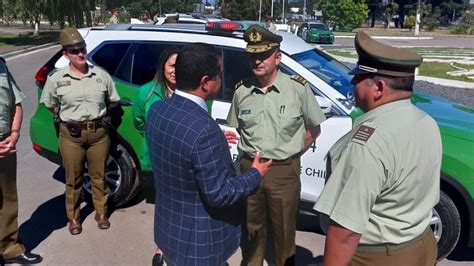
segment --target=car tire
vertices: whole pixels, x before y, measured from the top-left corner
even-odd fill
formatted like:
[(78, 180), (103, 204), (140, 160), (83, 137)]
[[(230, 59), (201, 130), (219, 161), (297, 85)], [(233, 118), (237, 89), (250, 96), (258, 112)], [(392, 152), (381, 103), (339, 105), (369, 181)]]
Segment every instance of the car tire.
[(431, 220), (430, 225), (434, 233), (436, 239), (438, 243), (438, 261), (448, 256), (456, 246), (461, 234), (461, 218), (458, 210), (456, 206), (450, 197), (445, 193), (441, 190), (440, 200), (433, 210), (433, 215)]
[[(109, 194), (109, 199), (114, 207), (119, 207), (125, 205), (133, 199), (138, 193), (140, 186), (140, 181), (138, 177), (138, 172), (136, 168), (136, 165), (132, 157), (125, 147), (121, 144), (118, 144), (111, 149), (107, 162), (105, 176)], [(90, 199), (92, 191), (91, 188), (90, 178), (86, 169), (84, 177), (83, 190), (83, 195), (86, 199)]]

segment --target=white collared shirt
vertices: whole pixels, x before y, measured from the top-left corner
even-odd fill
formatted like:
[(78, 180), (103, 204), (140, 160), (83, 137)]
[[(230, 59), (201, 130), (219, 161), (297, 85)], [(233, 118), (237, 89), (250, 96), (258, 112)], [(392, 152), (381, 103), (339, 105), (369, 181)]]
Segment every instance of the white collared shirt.
[(196, 103), (197, 104), (207, 112), (208, 112), (207, 104), (206, 103), (204, 99), (198, 96), (176, 89), (174, 93), (175, 93), (178, 95), (188, 99)]

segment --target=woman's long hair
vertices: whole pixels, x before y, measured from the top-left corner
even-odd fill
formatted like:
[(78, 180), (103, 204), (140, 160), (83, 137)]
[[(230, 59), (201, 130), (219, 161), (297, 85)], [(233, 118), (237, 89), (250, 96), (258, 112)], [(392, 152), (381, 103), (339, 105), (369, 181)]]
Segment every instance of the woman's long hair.
[(146, 98), (148, 100), (151, 96), (158, 85), (161, 86), (162, 94), (166, 99), (170, 96), (169, 92), (167, 88), (167, 82), (164, 73), (165, 69), (165, 65), (167, 61), (172, 55), (180, 53), (179, 52), (179, 48), (177, 47), (172, 46), (165, 49), (161, 52), (158, 62), (157, 70), (153, 80), (154, 80), (154, 84), (152, 89), (149, 94)]

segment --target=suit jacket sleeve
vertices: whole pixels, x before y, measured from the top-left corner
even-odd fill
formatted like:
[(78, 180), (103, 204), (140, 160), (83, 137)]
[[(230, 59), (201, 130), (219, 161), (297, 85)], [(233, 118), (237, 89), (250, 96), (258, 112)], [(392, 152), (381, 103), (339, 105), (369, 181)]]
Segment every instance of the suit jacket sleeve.
[(195, 180), (203, 198), (211, 207), (220, 207), (229, 206), (241, 199), (256, 191), (260, 183), (261, 177), (257, 170), (253, 168), (239, 176), (235, 176), (227, 143), (223, 134), (219, 127), (209, 127), (200, 134), (193, 148), (192, 157), (195, 175)]

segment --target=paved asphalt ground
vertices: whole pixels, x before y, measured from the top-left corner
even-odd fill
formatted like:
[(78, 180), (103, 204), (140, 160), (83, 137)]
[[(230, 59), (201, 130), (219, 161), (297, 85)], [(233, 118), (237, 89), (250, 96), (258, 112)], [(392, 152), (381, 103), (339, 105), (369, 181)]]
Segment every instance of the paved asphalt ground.
[[(154, 250), (153, 235), (153, 205), (144, 197), (139, 198), (136, 203), (126, 208), (115, 210), (110, 218), (112, 225), (109, 230), (99, 230), (93, 218), (93, 207), (84, 204), (82, 209), (83, 233), (77, 236), (71, 236), (67, 229), (67, 223), (64, 208), (64, 178), (57, 166), (40, 157), (32, 150), (29, 134), (29, 121), (37, 106), (37, 93), (34, 83), (35, 72), (60, 48), (56, 47), (8, 58), (8, 64), (19, 85), (23, 90), (27, 97), (23, 105), (25, 111), (21, 137), (18, 147), (18, 187), (20, 198), (20, 212), (19, 216), (20, 234), (28, 248), (44, 256), (44, 265), (150, 265)], [(317, 219), (313, 216), (300, 215), (296, 242), (297, 246), (297, 265), (316, 265), (321, 262), (324, 246), (324, 236), (318, 233), (316, 223)], [(449, 258), (442, 261), (439, 265), (474, 265), (474, 249), (459, 248)], [(237, 252), (229, 261), (230, 265), (239, 265), (241, 252)], [(269, 257), (271, 262), (271, 253)]]

